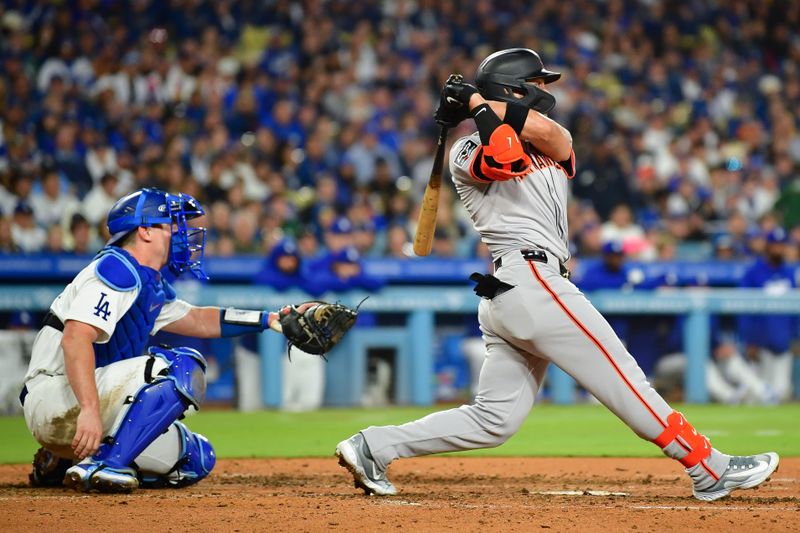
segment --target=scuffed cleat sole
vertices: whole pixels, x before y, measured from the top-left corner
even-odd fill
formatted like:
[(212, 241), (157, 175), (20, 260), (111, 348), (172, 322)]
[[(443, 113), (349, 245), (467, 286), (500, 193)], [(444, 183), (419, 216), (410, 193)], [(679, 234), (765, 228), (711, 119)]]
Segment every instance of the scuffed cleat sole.
[(692, 491), (695, 498), (702, 501), (715, 501), (729, 496), (733, 491), (738, 490), (757, 489), (764, 483), (768, 482), (773, 474), (778, 471), (780, 464), (779, 456), (778, 458), (776, 454), (776, 461), (774, 467), (767, 471), (764, 476), (761, 476), (741, 485), (717, 491), (704, 493)]
[(385, 490), (381, 487), (369, 481), (364, 471), (356, 465), (358, 462), (355, 450), (346, 440), (337, 446), (335, 453), (339, 460), (339, 464), (348, 470), (353, 477), (354, 481), (354, 487), (362, 489), (366, 495), (389, 496), (396, 495), (396, 490), (390, 491)]
[(353, 477), (353, 484), (355, 488), (363, 490), (365, 495), (369, 496), (375, 493), (361, 481), (358, 478), (355, 467), (349, 464), (337, 450), (338, 464), (343, 467), (347, 469)]

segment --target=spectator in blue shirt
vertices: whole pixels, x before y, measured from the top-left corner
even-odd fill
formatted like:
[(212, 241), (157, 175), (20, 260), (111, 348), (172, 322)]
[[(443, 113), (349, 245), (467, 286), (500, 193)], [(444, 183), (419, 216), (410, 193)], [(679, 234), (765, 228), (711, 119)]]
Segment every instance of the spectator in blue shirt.
[(383, 284), (382, 280), (370, 276), (364, 273), (361, 255), (354, 246), (348, 246), (340, 250), (328, 253), (319, 260), (310, 265), (307, 271), (310, 278), (313, 272), (314, 285), (311, 289), (318, 295), (329, 291), (336, 292), (342, 292), (354, 289), (361, 289), (372, 291), (379, 289)]
[(267, 285), (276, 290), (283, 291), (295, 287), (310, 293), (310, 280), (303, 273), (302, 265), (303, 259), (296, 244), (293, 240), (286, 238), (278, 242), (269, 253), (261, 270), (253, 280), (255, 284)]
[[(742, 315), (739, 319), (739, 329), (741, 340), (745, 347), (745, 355), (756, 367), (759, 374), (772, 388), (780, 399), (788, 399), (791, 393), (792, 346), (797, 341), (800, 322), (796, 315), (788, 314), (783, 315), (771, 314), (769, 315)], [(777, 298), (797, 288), (794, 270), (785, 264), (785, 249), (788, 238), (786, 232), (779, 226), (764, 234), (765, 246), (764, 251), (745, 273), (739, 286), (745, 288), (762, 288), (766, 297)]]
[[(627, 264), (622, 242), (615, 240), (604, 242), (602, 249), (602, 261), (588, 268), (577, 284), (582, 291), (588, 292), (605, 289), (618, 290), (651, 290), (668, 283), (666, 276), (646, 277), (641, 269)], [(671, 322), (671, 317), (647, 316), (637, 316), (614, 314), (607, 317), (609, 323), (631, 352), (636, 354), (637, 360), (645, 372), (649, 375), (655, 365), (657, 359), (664, 353), (657, 342), (653, 342), (653, 332), (663, 330), (666, 324)]]
[[(602, 260), (587, 269), (578, 284), (581, 290), (588, 292), (605, 289), (617, 289), (632, 288), (644, 278), (641, 271), (630, 268), (625, 262), (625, 257), (621, 241), (612, 240), (602, 244)], [(630, 327), (630, 317), (619, 315), (609, 315), (608, 321), (619, 337), (626, 343)]]

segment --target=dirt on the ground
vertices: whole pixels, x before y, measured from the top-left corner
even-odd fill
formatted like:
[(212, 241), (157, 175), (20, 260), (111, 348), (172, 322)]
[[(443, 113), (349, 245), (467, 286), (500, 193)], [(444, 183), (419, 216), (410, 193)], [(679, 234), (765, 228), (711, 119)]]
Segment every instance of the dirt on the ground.
[(573, 458), (502, 458), (434, 457), (399, 460), (390, 467), (389, 476), (399, 489), (397, 497), (366, 497), (354, 487), (350, 475), (333, 457), (327, 459), (221, 460), (210, 477), (187, 489), (140, 490), (128, 495), (79, 494), (65, 489), (32, 489), (27, 484), (28, 465), (0, 465), (0, 531), (128, 531), (132, 530), (197, 531), (433, 531), (483, 532), (530, 531), (742, 531), (750, 533), (773, 531), (800, 531), (800, 458), (785, 458), (771, 480), (755, 490), (736, 491), (726, 499), (708, 503), (692, 498), (690, 483), (678, 463), (665, 459)]

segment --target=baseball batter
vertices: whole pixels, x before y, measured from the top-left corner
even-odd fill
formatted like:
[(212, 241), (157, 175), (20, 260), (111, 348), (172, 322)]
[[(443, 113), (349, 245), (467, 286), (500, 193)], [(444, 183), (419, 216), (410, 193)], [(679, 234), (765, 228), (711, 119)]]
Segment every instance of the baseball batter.
[(30, 480), (34, 486), (68, 485), (82, 491), (127, 492), (139, 487), (183, 487), (205, 478), (215, 465), (215, 452), (210, 442), (178, 421), (189, 407), (198, 408), (205, 395), (205, 358), (192, 348), (152, 347), (145, 353), (148, 337), (161, 329), (183, 335), (209, 338), (261, 332), (279, 317), (276, 313), (193, 306), (177, 298), (171, 286), (159, 273), (165, 265), (176, 275), (188, 271), (200, 279), (207, 279), (202, 266), (205, 229), (188, 227), (187, 222), (204, 214), (203, 208), (190, 196), (143, 188), (119, 200), (108, 214), (108, 228), (112, 236), (108, 244), (54, 301), (34, 342), (26, 383), (20, 397), (27, 427), (42, 447), (36, 454)]
[(494, 52), (479, 65), (475, 87), (464, 82), (446, 83), (435, 119), (444, 127), (453, 127), (468, 116), (474, 119), (478, 132), (455, 141), (448, 161), (457, 192), (494, 259), (495, 276), (473, 275), (480, 300), (478, 314), (487, 354), (480, 374), (479, 391), (474, 404), (429, 415), (401, 426), (370, 427), (337, 445), (336, 454), (366, 494), (396, 495), (396, 489), (386, 476), (387, 466), (397, 458), (498, 446), (515, 434), (530, 411), (550, 363), (558, 365), (626, 423), (637, 435), (656, 444), (666, 455), (681, 462), (692, 481), (695, 498), (716, 501), (738, 488), (751, 488), (763, 482), (778, 467), (779, 457), (773, 452), (750, 456), (729, 456), (713, 448), (706, 437), (698, 433), (682, 414), (673, 410), (647, 382), (644, 374), (606, 321), (568, 278), (565, 262), (569, 259), (567, 225), (568, 180), (576, 173), (570, 133), (545, 115), (555, 106), (555, 98), (543, 88), (561, 76), (545, 69), (536, 51), (518, 48)]

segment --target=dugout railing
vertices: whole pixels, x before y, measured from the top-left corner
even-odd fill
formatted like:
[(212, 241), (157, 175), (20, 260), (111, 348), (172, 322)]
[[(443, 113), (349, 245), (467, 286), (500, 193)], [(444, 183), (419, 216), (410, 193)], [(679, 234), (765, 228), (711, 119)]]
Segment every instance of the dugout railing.
[[(357, 405), (364, 386), (365, 374), (365, 353), (368, 347), (384, 346), (396, 349), (396, 401), (403, 404), (426, 405), (433, 403), (433, 376), (436, 313), (476, 314), (478, 300), (469, 287), (453, 286), (391, 286), (374, 293), (356, 291), (340, 294), (326, 294), (321, 298), (354, 306), (370, 295), (360, 309), (374, 313), (404, 314), (404, 323), (397, 326), (356, 327), (330, 355), (326, 370), (326, 387), (325, 404), (330, 405)], [(685, 376), (685, 400), (691, 403), (707, 403), (709, 398), (706, 383), (706, 365), (709, 355), (711, 315), (762, 314), (800, 314), (800, 291), (790, 291), (780, 295), (768, 295), (759, 289), (670, 289), (655, 291), (598, 291), (587, 295), (598, 310), (605, 314), (664, 315), (685, 315), (683, 343), (687, 361)], [(212, 286), (189, 282), (178, 284), (178, 296), (196, 305), (232, 306), (255, 309), (277, 309), (287, 303), (308, 300), (308, 296), (298, 291), (276, 292), (266, 287), (247, 285)], [(280, 335), (268, 333), (260, 336), (262, 400), (266, 407), (280, 407), (282, 395), (281, 362), (285, 352), (285, 341)], [(54, 285), (4, 285), (0, 290), (0, 311), (45, 311), (63, 287)], [(574, 398), (574, 381), (554, 366), (548, 376), (551, 400), (556, 403), (571, 403)], [(797, 389), (800, 359), (795, 359), (795, 389)]]

